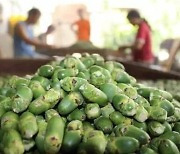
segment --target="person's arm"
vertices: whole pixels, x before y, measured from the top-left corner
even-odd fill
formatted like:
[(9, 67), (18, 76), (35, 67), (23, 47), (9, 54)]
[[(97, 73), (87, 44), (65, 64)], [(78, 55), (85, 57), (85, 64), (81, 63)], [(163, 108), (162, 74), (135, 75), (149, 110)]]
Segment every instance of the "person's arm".
[(36, 40), (30, 39), (28, 38), (23, 27), (19, 24), (17, 24), (15, 28), (15, 33), (23, 40), (28, 44), (33, 45), (36, 47), (43, 48), (51, 48), (51, 46), (40, 42)]
[(36, 39), (38, 41), (45, 44), (47, 43), (47, 34), (45, 33), (43, 33), (39, 35)]
[(144, 44), (145, 44), (147, 32), (149, 29), (147, 29), (146, 25), (142, 24), (144, 25), (140, 25), (140, 26), (137, 33), (135, 42), (133, 43), (135, 44), (123, 46), (119, 47), (119, 50), (122, 51), (128, 48), (132, 49), (133, 50), (137, 50), (135, 51), (141, 50)]
[(121, 46), (120, 45), (119, 50), (121, 50), (121, 51), (126, 49), (129, 48), (133, 50), (135, 49), (136, 50), (141, 50), (145, 42), (141, 40), (136, 40), (134, 44), (132, 45), (127, 45)]
[(136, 40), (133, 46), (131, 47), (136, 50), (141, 50), (144, 44), (145, 44), (145, 40), (143, 39), (136, 39)]
[(122, 46), (119, 47), (119, 50), (124, 50), (128, 48), (132, 49), (133, 50), (141, 50), (145, 42), (145, 39), (141, 38), (136, 38), (136, 39), (134, 43), (135, 44), (130, 45), (126, 45)]
[(148, 27), (144, 24), (140, 25), (140, 26), (137, 33), (135, 43), (134, 43), (132, 48), (138, 51), (139, 50), (141, 50), (146, 41), (146, 39), (148, 31), (150, 31), (150, 29), (148, 29)]
[(123, 51), (128, 48), (132, 49), (133, 45), (122, 45), (124, 46), (120, 46), (118, 49), (119, 51)]

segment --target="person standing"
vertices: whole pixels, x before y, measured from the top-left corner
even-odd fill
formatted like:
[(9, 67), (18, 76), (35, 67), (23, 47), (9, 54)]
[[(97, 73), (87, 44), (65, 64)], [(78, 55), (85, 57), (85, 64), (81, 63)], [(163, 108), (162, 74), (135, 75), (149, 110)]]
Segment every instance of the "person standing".
[(42, 55), (41, 55), (37, 53), (36, 54), (35, 47), (40, 48), (51, 48), (53, 47), (45, 43), (41, 43), (41, 42), (34, 38), (32, 26), (36, 24), (38, 21), (41, 15), (41, 12), (36, 8), (32, 8), (32, 9), (28, 11), (28, 16), (26, 20), (27, 21), (20, 22), (16, 24), (14, 31), (14, 45), (15, 57), (24, 57), (37, 58), (41, 58)]
[(147, 21), (143, 18), (141, 17), (140, 13), (136, 10), (130, 10), (128, 13), (127, 18), (132, 25), (137, 26), (138, 26), (138, 30), (136, 36), (134, 44), (133, 44), (129, 46), (123, 46), (119, 47), (120, 52), (121, 51), (126, 49), (127, 48), (131, 48), (132, 52), (132, 56), (134, 61), (140, 62), (148, 64), (152, 64), (154, 62), (154, 58), (152, 50), (151, 33), (151, 28)]
[[(88, 19), (86, 19), (85, 14), (86, 13), (83, 9), (79, 9), (78, 12), (79, 20), (72, 24), (72, 26), (71, 26), (73, 31), (76, 33), (78, 41), (90, 41), (90, 23)], [(76, 25), (77, 29), (75, 31), (75, 27)]]

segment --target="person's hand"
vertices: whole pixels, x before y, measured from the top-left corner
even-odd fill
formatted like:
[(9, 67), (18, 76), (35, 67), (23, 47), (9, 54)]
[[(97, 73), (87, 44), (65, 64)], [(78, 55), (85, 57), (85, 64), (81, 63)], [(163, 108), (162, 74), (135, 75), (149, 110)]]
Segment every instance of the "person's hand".
[(56, 49), (57, 47), (53, 45), (44, 44), (43, 47), (43, 48), (48, 49)]
[(119, 52), (124, 52), (124, 50), (128, 48), (128, 46), (120, 46), (118, 49)]
[(47, 45), (47, 48), (50, 49), (55, 49), (58, 48), (54, 45)]
[(123, 51), (128, 48), (132, 49), (134, 47), (131, 45), (123, 45), (125, 46), (120, 46), (118, 49), (118, 51), (121, 51), (119, 52)]

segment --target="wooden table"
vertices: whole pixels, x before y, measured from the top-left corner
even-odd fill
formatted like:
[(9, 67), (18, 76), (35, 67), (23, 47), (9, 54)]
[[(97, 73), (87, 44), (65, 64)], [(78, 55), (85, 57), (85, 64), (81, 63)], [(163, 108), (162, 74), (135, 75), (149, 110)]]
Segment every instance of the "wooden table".
[(151, 80), (162, 79), (173, 79), (180, 80), (180, 73), (172, 71), (166, 72), (168, 71), (164, 71), (160, 68), (155, 66), (147, 66), (140, 63), (134, 62), (130, 62), (122, 60), (118, 60), (125, 66), (127, 72), (131, 75), (135, 77), (137, 79)]
[(54, 49), (42, 51), (39, 51), (39, 53), (47, 55), (51, 57), (54, 56), (61, 56), (70, 55), (74, 53), (88, 53), (90, 54), (97, 53), (104, 57), (106, 60), (109, 55), (115, 56), (119, 56), (118, 57), (122, 56), (122, 53), (119, 52), (114, 50), (104, 49), (80, 49), (64, 48), (60, 48), (58, 49)]
[(49, 62), (51, 60), (49, 59), (0, 59), (0, 75), (18, 75), (22, 76), (27, 74), (31, 74), (35, 73), (35, 72), (40, 66), (45, 64)]
[[(8, 75), (6, 74), (13, 75), (18, 75), (22, 76), (28, 74), (32, 74), (36, 72), (36, 71), (40, 66), (45, 64), (51, 61), (52, 59), (10, 59), (0, 59), (0, 75)], [(121, 59), (117, 58), (113, 58), (116, 60), (122, 63), (125, 67), (127, 72), (131, 75), (138, 79), (151, 79), (155, 80), (156, 79), (175, 79), (180, 80), (180, 74), (175, 72), (166, 72), (159, 69), (153, 68), (148, 67), (138, 63), (125, 61)]]

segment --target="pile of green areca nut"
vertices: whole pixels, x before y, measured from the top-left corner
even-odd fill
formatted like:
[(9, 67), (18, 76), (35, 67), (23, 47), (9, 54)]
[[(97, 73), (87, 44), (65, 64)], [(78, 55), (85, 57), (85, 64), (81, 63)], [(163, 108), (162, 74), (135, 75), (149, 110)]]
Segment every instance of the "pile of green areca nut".
[(160, 79), (156, 80), (140, 80), (139, 82), (146, 86), (156, 87), (156, 88), (170, 92), (176, 100), (180, 101), (180, 87), (179, 89), (180, 84), (180, 80), (166, 79), (162, 80), (164, 79)]
[(74, 54), (66, 56), (62, 61), (54, 61), (48, 64), (41, 66), (34, 75), (22, 77), (12, 76), (5, 79), (1, 79), (0, 90), (0, 153), (7, 154), (21, 154), (25, 153), (30, 154), (67, 154), (125, 154), (131, 153), (148, 154), (179, 154), (180, 146), (180, 103), (168, 92), (151, 87), (148, 87), (137, 83), (135, 78), (129, 75), (122, 64), (114, 61), (105, 61), (99, 54)]

